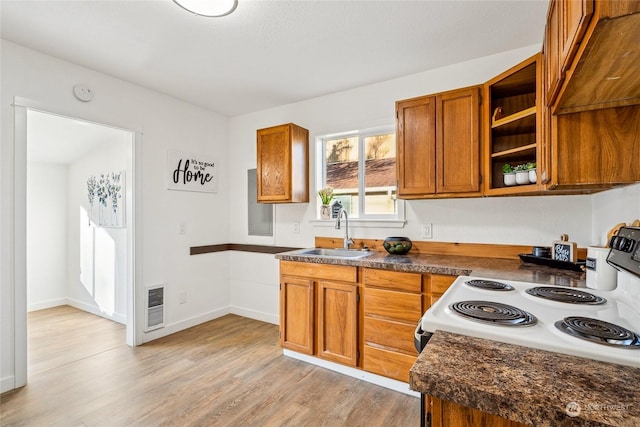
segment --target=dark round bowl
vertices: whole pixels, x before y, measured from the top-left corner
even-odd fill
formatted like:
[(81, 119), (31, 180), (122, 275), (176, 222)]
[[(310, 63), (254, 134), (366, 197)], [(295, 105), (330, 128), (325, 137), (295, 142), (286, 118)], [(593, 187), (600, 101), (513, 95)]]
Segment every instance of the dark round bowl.
[(550, 247), (546, 247), (534, 246), (532, 249), (532, 256), (551, 258), (551, 249)]
[(412, 243), (410, 239), (406, 237), (388, 237), (384, 240), (383, 245), (384, 249), (390, 254), (397, 255), (403, 255), (409, 252), (412, 246)]

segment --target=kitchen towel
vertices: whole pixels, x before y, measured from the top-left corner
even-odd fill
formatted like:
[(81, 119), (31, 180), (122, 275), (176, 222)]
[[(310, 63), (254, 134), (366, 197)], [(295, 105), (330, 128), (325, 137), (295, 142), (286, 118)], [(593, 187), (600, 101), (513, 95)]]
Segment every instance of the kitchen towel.
[(611, 248), (591, 246), (587, 248), (586, 269), (586, 286), (589, 288), (603, 290), (614, 290), (617, 286), (617, 270), (606, 262), (607, 257)]

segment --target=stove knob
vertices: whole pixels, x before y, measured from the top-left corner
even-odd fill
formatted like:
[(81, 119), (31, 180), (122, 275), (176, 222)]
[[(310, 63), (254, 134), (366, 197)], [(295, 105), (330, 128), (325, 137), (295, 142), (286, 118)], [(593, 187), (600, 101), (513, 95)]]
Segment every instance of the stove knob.
[(609, 244), (609, 246), (613, 249), (620, 250), (621, 245), (622, 247), (623, 240), (624, 238), (620, 236), (616, 235), (612, 237)]
[(623, 247), (621, 250), (625, 252), (630, 253), (632, 252), (635, 246), (636, 242), (635, 240), (628, 238), (626, 238), (626, 243), (625, 241)]
[(628, 253), (632, 251), (635, 245), (635, 240), (626, 237), (618, 236), (613, 236), (610, 242), (611, 248), (624, 252)]

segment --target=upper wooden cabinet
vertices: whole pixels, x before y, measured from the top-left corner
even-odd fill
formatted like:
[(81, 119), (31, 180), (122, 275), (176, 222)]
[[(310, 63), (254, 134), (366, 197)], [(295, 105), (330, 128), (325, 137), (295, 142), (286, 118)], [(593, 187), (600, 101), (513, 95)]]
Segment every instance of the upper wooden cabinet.
[(589, 23), (594, 7), (594, 0), (551, 0), (548, 13), (545, 34), (544, 50), (549, 57), (546, 70), (548, 86), (548, 90), (546, 94), (547, 104), (550, 105), (554, 102), (564, 80), (566, 71), (570, 66)]
[(549, 7), (544, 37), (543, 50), (545, 57), (545, 77), (546, 85), (545, 100), (547, 105), (551, 105), (555, 100), (564, 76), (562, 72), (560, 40), (560, 2), (556, 0), (551, 0)]
[(467, 88), (426, 96), (396, 102), (396, 122), (398, 197), (408, 199), (440, 197), (464, 197), (481, 195), (480, 180), (480, 86)]
[(546, 61), (546, 74), (548, 87), (546, 103), (551, 107), (554, 114), (561, 114), (630, 105), (640, 104), (640, 75), (637, 71), (637, 65), (640, 61), (640, 51), (637, 47), (640, 36), (640, 2), (635, 0), (551, 0), (545, 34), (544, 54), (548, 57)]
[[(519, 194), (540, 190), (540, 177), (546, 176), (545, 164), (538, 161), (545, 155), (541, 152), (546, 149), (542, 124), (543, 109), (541, 77), (542, 67), (540, 54), (536, 54), (489, 81), (485, 85), (484, 121), (489, 125), (485, 127), (484, 150), (485, 172), (484, 195), (496, 195)], [(538, 181), (527, 185), (505, 186), (502, 167), (506, 164), (515, 165), (536, 161)]]
[(586, 192), (605, 190), (612, 187), (640, 182), (640, 110), (640, 105), (611, 108), (551, 116), (552, 152), (552, 166), (551, 181), (547, 187), (552, 190), (575, 190)]
[(257, 203), (296, 203), (309, 201), (309, 181), (308, 130), (294, 124), (286, 124), (257, 130)]

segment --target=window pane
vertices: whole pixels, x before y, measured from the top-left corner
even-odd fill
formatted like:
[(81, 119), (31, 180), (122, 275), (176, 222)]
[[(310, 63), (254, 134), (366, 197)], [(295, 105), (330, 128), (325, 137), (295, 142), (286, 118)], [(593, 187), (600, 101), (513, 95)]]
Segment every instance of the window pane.
[(358, 213), (358, 137), (350, 137), (330, 140), (325, 141), (326, 177), (326, 185), (334, 189), (334, 198), (342, 202), (343, 206), (351, 217), (356, 217)]
[(366, 214), (396, 214), (396, 154), (395, 133), (389, 133), (387, 134), (375, 135), (364, 138), (365, 162), (365, 174), (364, 181), (366, 194), (364, 210)]

